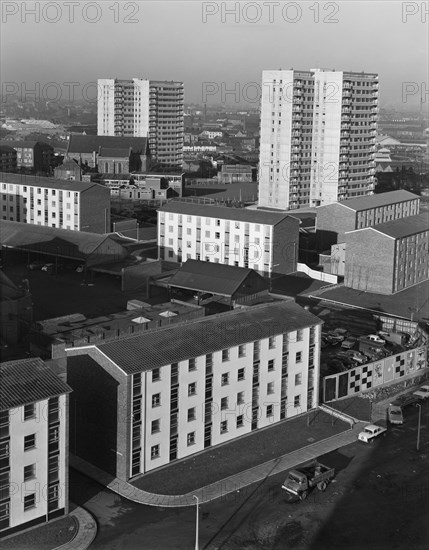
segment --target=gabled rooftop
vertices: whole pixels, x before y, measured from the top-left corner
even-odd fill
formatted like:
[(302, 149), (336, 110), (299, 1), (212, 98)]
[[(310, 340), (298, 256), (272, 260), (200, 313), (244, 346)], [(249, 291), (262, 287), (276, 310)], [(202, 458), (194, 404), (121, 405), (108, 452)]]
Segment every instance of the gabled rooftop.
[(72, 389), (57, 376), (50, 369), (40, 358), (26, 358), (18, 360), (0, 363), (0, 410), (5, 410), (44, 400), (67, 393), (71, 393)]
[(77, 192), (82, 192), (96, 186), (96, 187), (103, 188), (104, 187), (92, 182), (87, 182), (71, 181), (47, 177), (31, 176), (24, 174), (15, 174), (2, 172), (0, 175), (0, 183), (7, 183), (35, 187), (55, 189)]
[(376, 225), (368, 229), (372, 229), (395, 239), (402, 238), (428, 231), (429, 231), (429, 213), (423, 213), (418, 215), (407, 217)]
[(100, 147), (111, 149), (127, 149), (131, 148), (133, 153), (142, 155), (146, 154), (148, 146), (148, 142), (146, 137), (133, 137), (80, 135), (73, 134), (70, 137), (67, 149), (67, 154), (77, 154), (82, 153), (91, 154), (99, 151)]
[(98, 349), (128, 375), (149, 370), (239, 345), (268, 337), (301, 329), (320, 324), (321, 320), (292, 301), (283, 301), (276, 303), (264, 304), (213, 316), (160, 329), (97, 346)]
[(214, 218), (236, 221), (240, 221), (270, 225), (276, 225), (287, 217), (292, 218), (294, 217), (287, 214), (262, 210), (251, 210), (243, 208), (236, 208), (201, 204), (177, 200), (172, 200), (158, 210), (161, 212), (171, 212), (180, 214)]
[(335, 203), (348, 208), (352, 210), (359, 211), (365, 210), (410, 200), (419, 199), (419, 196), (404, 190), (395, 191), (358, 197)]

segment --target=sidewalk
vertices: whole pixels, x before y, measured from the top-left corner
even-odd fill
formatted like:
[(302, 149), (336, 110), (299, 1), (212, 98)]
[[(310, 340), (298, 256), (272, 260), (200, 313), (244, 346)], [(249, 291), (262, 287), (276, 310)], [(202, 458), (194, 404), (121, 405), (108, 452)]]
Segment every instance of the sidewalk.
[(77, 506), (68, 514), (75, 519), (78, 525), (77, 533), (73, 539), (57, 548), (54, 550), (87, 550), (91, 545), (97, 534), (97, 526), (96, 522), (90, 513), (82, 507)]
[(357, 435), (367, 423), (359, 421), (352, 428), (348, 430), (291, 452), (278, 458), (269, 461), (186, 494), (182, 495), (159, 495), (138, 489), (129, 483), (115, 478), (76, 456), (70, 456), (70, 466), (107, 487), (124, 498), (140, 504), (163, 507), (181, 507), (195, 505), (194, 494), (198, 499), (200, 504), (209, 502), (245, 487), (273, 475), (289, 469), (354, 442), (357, 440)]

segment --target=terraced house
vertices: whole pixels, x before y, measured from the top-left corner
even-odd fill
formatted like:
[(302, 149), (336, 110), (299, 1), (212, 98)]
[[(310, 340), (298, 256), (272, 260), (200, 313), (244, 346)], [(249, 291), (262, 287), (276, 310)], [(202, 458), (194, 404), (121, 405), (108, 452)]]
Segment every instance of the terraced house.
[(123, 480), (151, 471), (161, 466), (315, 408), (318, 404), (321, 321), (292, 301), (282, 300), (276, 303), (264, 304), (194, 320), (104, 344), (65, 349), (68, 356), (67, 379), (74, 392), (71, 407), (71, 433), (76, 434), (71, 443), (71, 452)]
[(38, 357), (0, 363), (0, 537), (49, 521), (68, 513), (68, 395), (71, 389)]

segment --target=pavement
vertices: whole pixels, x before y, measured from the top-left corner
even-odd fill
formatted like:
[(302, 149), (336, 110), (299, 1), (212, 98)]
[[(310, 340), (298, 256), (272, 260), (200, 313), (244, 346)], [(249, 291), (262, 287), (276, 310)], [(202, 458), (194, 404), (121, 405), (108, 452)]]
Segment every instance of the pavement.
[(91, 514), (82, 507), (77, 506), (68, 514), (76, 520), (78, 527), (75, 537), (68, 542), (56, 548), (55, 550), (87, 550), (91, 545), (97, 534), (97, 523)]
[(356, 441), (358, 434), (368, 422), (364, 422), (357, 420), (349, 430), (311, 444), (274, 459), (186, 494), (180, 495), (163, 495), (151, 493), (137, 488), (129, 483), (111, 476), (93, 465), (74, 455), (70, 456), (70, 466), (98, 482), (123, 497), (134, 502), (150, 506), (163, 507), (183, 507), (195, 505), (197, 499), (200, 504), (209, 502), (233, 492), (241, 490), (245, 487), (279, 473), (285, 471)]

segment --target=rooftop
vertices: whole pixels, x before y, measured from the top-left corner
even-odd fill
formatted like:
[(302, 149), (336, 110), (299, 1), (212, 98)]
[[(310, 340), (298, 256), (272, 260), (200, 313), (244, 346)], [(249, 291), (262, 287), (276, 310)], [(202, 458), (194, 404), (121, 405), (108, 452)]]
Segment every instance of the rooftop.
[(133, 137), (111, 136), (83, 135), (78, 135), (72, 134), (70, 137), (67, 150), (67, 154), (77, 153), (86, 153), (91, 154), (94, 152), (98, 152), (100, 147), (111, 149), (127, 149), (131, 148), (133, 153), (142, 155), (146, 153), (148, 145), (146, 137)]
[(418, 215), (402, 218), (380, 224), (367, 228), (346, 232), (346, 233), (354, 233), (358, 231), (372, 230), (377, 231), (395, 239), (401, 238), (424, 232), (429, 231), (429, 214), (426, 212)]
[(114, 148), (100, 147), (99, 153), (99, 157), (103, 157), (110, 158), (114, 157), (127, 158), (129, 157), (132, 151), (131, 147), (127, 148), (123, 147), (123, 148), (118, 147)]
[[(233, 296), (237, 291), (248, 276), (252, 273), (256, 273), (251, 269), (226, 265), (218, 263), (207, 262), (194, 260), (187, 260), (169, 281), (169, 286), (178, 287), (198, 291), (211, 293), (223, 296)], [(263, 282), (263, 278), (258, 275), (261, 279)]]
[(27, 358), (18, 360), (0, 363), (0, 410), (6, 410), (71, 392), (73, 390), (49, 369), (50, 368), (39, 358)]
[(24, 174), (15, 174), (2, 172), (0, 175), (0, 183), (15, 184), (35, 187), (57, 189), (76, 192), (83, 192), (95, 186), (102, 188), (102, 186), (92, 182), (87, 182), (71, 181), (47, 177), (31, 176)]
[(177, 200), (172, 200), (158, 210), (162, 212), (172, 212), (180, 214), (214, 218), (221, 219), (257, 223), (271, 225), (275, 225), (287, 217), (294, 217), (287, 214), (275, 212), (258, 210), (250, 210), (243, 208), (236, 208), (201, 204)]
[(356, 211), (366, 210), (382, 206), (410, 200), (418, 199), (418, 196), (405, 190), (398, 190), (384, 193), (358, 197), (336, 203)]
[(50, 144), (37, 140), (29, 140), (25, 141), (6, 141), (0, 142), (0, 145), (6, 145), (13, 148), (33, 148), (38, 144), (52, 149), (52, 146)]
[(1, 220), (1, 224), (0, 242), (2, 246), (31, 250), (44, 254), (56, 255), (72, 259), (86, 260), (103, 243), (108, 239), (114, 248), (119, 249), (122, 245), (113, 241), (109, 236), (93, 233), (63, 229), (11, 221), (5, 220)]
[(239, 345), (257, 340), (322, 323), (318, 318), (291, 301), (263, 304), (212, 316), (156, 330), (150, 332), (97, 346), (97, 348), (127, 374), (131, 374), (149, 370)]

